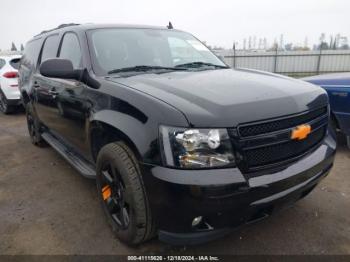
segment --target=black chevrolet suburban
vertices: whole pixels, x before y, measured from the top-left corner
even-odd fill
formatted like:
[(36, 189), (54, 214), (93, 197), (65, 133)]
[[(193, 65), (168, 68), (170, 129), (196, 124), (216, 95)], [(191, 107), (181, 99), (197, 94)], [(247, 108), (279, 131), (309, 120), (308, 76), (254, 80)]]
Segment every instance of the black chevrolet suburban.
[(328, 98), (325, 91), (311, 84), (279, 75), (247, 69), (231, 69), (191, 34), (170, 28), (128, 25), (82, 25), (68, 24), (39, 34), (27, 43), (19, 72), (19, 81), (31, 141), (38, 146), (50, 145), (57, 151), (85, 177), (96, 179), (98, 197), (108, 220), (118, 239), (130, 245), (139, 244), (157, 235), (163, 241), (174, 244), (191, 244), (205, 242), (226, 234), (241, 225), (259, 220), (307, 195), (329, 172), (333, 163), (336, 145), (333, 129), (329, 127), (329, 113)]

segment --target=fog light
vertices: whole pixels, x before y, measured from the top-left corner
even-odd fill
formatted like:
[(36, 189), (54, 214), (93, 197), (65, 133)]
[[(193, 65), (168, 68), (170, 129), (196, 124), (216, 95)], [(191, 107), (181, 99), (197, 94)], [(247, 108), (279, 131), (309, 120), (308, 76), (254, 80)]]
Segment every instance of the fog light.
[(198, 216), (200, 217), (195, 217), (192, 222), (192, 227), (195, 227), (199, 225), (202, 221), (202, 216)]

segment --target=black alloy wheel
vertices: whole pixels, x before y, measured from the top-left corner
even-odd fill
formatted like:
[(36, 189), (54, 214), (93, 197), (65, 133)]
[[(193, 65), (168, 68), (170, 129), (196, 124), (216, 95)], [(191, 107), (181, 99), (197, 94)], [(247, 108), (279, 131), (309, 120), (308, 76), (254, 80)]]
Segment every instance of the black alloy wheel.
[(98, 153), (96, 172), (96, 182), (99, 199), (107, 219), (118, 239), (127, 244), (133, 246), (141, 243), (155, 236), (155, 223), (152, 217), (147, 196), (138, 162), (131, 149), (124, 142), (114, 142), (104, 146)]
[(105, 202), (107, 208), (112, 218), (119, 227), (120, 229), (124, 230), (128, 228), (130, 221), (130, 210), (129, 206), (130, 204), (130, 200), (125, 189), (125, 185), (117, 169), (110, 163), (106, 163), (102, 170), (102, 196)]

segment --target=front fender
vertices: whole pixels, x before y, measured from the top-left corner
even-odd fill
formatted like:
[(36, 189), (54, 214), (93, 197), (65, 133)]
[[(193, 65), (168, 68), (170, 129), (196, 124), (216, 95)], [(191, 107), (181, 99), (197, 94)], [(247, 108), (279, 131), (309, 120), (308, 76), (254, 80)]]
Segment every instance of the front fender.
[(103, 110), (93, 115), (90, 119), (90, 125), (95, 121), (106, 124), (118, 130), (130, 140), (134, 145), (138, 152), (140, 156), (144, 157), (150, 149), (152, 142), (156, 143), (158, 136), (158, 130), (157, 125), (148, 123), (149, 121), (143, 122), (129, 115), (120, 112), (109, 110)]
[(188, 126), (188, 121), (181, 111), (157, 98), (129, 87), (124, 86), (108, 81), (102, 80), (101, 87), (98, 91), (93, 89), (87, 89), (86, 96), (91, 105), (88, 113), (90, 125), (86, 131), (91, 132), (94, 122), (98, 122), (103, 123), (114, 129), (131, 143), (144, 163), (157, 164), (161, 161), (156, 159), (159, 154), (158, 137), (159, 125), (179, 126), (184, 127)]

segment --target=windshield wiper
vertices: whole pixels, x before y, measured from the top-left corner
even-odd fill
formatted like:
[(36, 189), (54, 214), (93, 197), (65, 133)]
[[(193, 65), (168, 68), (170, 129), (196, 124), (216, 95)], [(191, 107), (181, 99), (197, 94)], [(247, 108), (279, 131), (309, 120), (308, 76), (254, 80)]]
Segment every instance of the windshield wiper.
[(143, 72), (155, 70), (173, 70), (177, 71), (182, 70), (186, 70), (185, 68), (175, 67), (169, 67), (157, 66), (141, 65), (137, 65), (139, 66), (128, 67), (117, 69), (112, 70), (107, 73), (110, 74), (125, 72)]
[(229, 67), (224, 65), (220, 65), (209, 63), (198, 61), (196, 62), (191, 62), (177, 65), (174, 67), (191, 68), (197, 68), (205, 66), (211, 66), (217, 68), (229, 68)]

